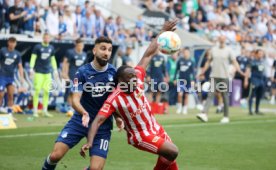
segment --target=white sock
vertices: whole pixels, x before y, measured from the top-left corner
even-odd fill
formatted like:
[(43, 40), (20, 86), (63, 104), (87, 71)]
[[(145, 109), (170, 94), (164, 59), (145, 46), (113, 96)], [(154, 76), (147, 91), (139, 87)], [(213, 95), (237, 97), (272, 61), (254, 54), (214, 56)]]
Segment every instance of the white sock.
[(47, 108), (43, 108), (43, 112), (46, 113), (48, 112), (48, 109)]
[(38, 110), (35, 106), (33, 109), (33, 113), (36, 114), (37, 114)]
[(177, 109), (180, 110), (182, 109), (182, 107), (181, 103), (177, 103), (176, 106), (177, 104)]

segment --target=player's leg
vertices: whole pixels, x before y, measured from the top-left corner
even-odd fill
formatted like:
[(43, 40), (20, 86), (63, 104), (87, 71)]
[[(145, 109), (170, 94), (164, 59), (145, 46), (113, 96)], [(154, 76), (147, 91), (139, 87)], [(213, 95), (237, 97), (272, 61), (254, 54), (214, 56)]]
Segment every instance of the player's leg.
[(34, 117), (38, 117), (38, 108), (39, 98), (39, 94), (42, 88), (43, 80), (43, 75), (39, 73), (35, 73), (34, 78), (34, 87), (33, 102), (33, 115)]
[(64, 156), (68, 151), (70, 149), (69, 146), (61, 142), (56, 142), (58, 143), (55, 143), (53, 151), (50, 153), (44, 162), (44, 164), (42, 170), (53, 170), (55, 169), (57, 164)]
[(176, 113), (179, 114), (180, 114), (182, 110), (182, 106), (183, 92), (181, 91), (178, 92), (177, 101), (177, 106), (176, 104), (177, 108), (177, 109)]
[(254, 94), (255, 96), (256, 89), (253, 84), (250, 84), (249, 97), (249, 102), (248, 100), (249, 106), (249, 115), (253, 115), (252, 108), (253, 100)]
[(82, 126), (82, 124), (76, 122), (81, 122), (81, 116), (74, 116), (76, 117), (72, 117), (63, 129), (57, 139), (53, 149), (52, 151), (46, 159), (43, 166), (48, 167), (52, 167), (46, 170), (54, 170), (57, 164), (65, 155), (68, 151), (70, 149), (77, 145), (82, 138), (87, 135), (87, 133), (88, 129)]
[(189, 93), (188, 92), (184, 92), (184, 104), (182, 113), (185, 114), (189, 113), (188, 112), (188, 105)]
[(261, 101), (263, 94), (265, 90), (265, 86), (259, 86), (256, 90), (256, 98), (255, 113), (257, 114), (261, 114), (259, 110), (260, 101)]
[(52, 84), (52, 78), (50, 72), (49, 74), (45, 74), (43, 75), (44, 79), (43, 86), (42, 84), (43, 92), (43, 112), (44, 116), (49, 117), (53, 117), (53, 115), (49, 113), (48, 114), (48, 109), (49, 95)]
[(9, 84), (8, 86), (7, 84), (7, 90), (8, 104), (8, 114), (12, 114), (12, 108), (14, 101), (14, 96), (15, 88), (13, 84)]
[(92, 170), (103, 170), (104, 168), (105, 163), (107, 156), (109, 148), (109, 144), (111, 136), (111, 132), (106, 132), (108, 133), (101, 134), (97, 134), (94, 140), (93, 145), (90, 149), (89, 151), (90, 157), (90, 165), (89, 169)]
[(272, 87), (271, 94), (272, 92), (271, 97), (270, 104), (274, 105), (275, 104), (276, 90), (276, 82), (272, 82)]

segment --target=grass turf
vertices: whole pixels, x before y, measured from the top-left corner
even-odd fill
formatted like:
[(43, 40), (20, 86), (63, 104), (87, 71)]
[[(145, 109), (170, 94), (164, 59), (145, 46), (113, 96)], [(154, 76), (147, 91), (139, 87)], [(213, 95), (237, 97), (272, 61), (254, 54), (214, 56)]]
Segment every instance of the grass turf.
[[(177, 160), (180, 170), (190, 169), (188, 170), (276, 170), (276, 115), (273, 110), (263, 116), (248, 116), (247, 111), (239, 108), (231, 108), (231, 123), (226, 125), (221, 125), (218, 122), (222, 115), (214, 114), (210, 114), (210, 122), (206, 123), (202, 123), (195, 119), (196, 110), (191, 110), (188, 116), (174, 114), (166, 115), (157, 115), (158, 122), (163, 125), (168, 133), (179, 148), (180, 152), (179, 156)], [(19, 169), (34, 170), (40, 169), (45, 158), (51, 150), (55, 141), (57, 134), (68, 120), (63, 114), (55, 114), (55, 118), (41, 118), (31, 121), (27, 119), (28, 115), (17, 115), (18, 121), (18, 129), (0, 131), (0, 170), (15, 170)], [(139, 151), (126, 143), (126, 137), (125, 133), (119, 133), (114, 129), (108, 157), (106, 164), (105, 170), (152, 170), (155, 163), (157, 156), (145, 152)], [(81, 146), (86, 140), (82, 140), (77, 146), (70, 151), (58, 165), (57, 170), (67, 169), (70, 170), (77, 170), (82, 169), (89, 164), (88, 159), (81, 158), (78, 153)], [(173, 106), (170, 111), (174, 112)], [(210, 112), (215, 112), (213, 108)]]

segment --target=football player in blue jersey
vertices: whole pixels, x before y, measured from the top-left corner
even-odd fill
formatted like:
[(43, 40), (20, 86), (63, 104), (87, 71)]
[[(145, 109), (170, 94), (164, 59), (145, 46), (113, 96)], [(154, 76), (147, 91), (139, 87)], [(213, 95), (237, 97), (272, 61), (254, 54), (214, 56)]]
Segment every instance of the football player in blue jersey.
[[(75, 47), (67, 51), (63, 60), (62, 67), (62, 78), (66, 80), (67, 85), (70, 85), (70, 80), (72, 81), (74, 78), (75, 73), (76, 73), (78, 68), (83, 65), (86, 64), (87, 58), (87, 54), (83, 51), (84, 45), (83, 40), (80, 38), (78, 38), (75, 42)], [(64, 95), (64, 100), (67, 101), (70, 106), (72, 106), (72, 93), (70, 92), (70, 88), (66, 88), (65, 97)], [(70, 108), (69, 112), (73, 111), (72, 110), (72, 108)]]
[(265, 66), (263, 60), (264, 54), (263, 50), (259, 49), (255, 51), (255, 57), (249, 64), (246, 70), (245, 82), (245, 86), (246, 88), (249, 84), (249, 75), (250, 77), (250, 83), (249, 90), (250, 88), (249, 97), (249, 114), (252, 115), (253, 115), (252, 109), (253, 99), (255, 97), (256, 97), (255, 112), (257, 114), (262, 114), (259, 110), (259, 108), (260, 102), (264, 92), (265, 84), (265, 76), (264, 72)]
[(38, 112), (39, 95), (42, 88), (43, 90), (43, 112), (44, 116), (49, 117), (53, 117), (53, 115), (49, 113), (48, 112), (48, 106), (50, 90), (51, 90), (52, 77), (51, 73), (54, 72), (54, 76), (56, 77), (58, 76), (56, 59), (55, 58), (55, 50), (53, 46), (49, 44), (50, 42), (50, 36), (47, 32), (43, 36), (43, 42), (34, 46), (31, 57), (30, 64), (30, 69), (31, 77), (33, 77), (34, 89), (35, 91), (33, 97), (33, 116), (35, 117), (39, 117)]
[[(188, 110), (188, 97), (189, 93), (192, 89), (191, 88), (195, 81), (195, 67), (193, 62), (191, 59), (190, 50), (187, 46), (183, 51), (183, 57), (180, 58), (177, 62), (175, 77), (175, 83), (176, 85), (176, 80), (178, 80), (178, 87), (177, 92), (178, 90), (178, 96), (177, 109), (176, 113), (179, 114), (180, 114), (182, 110), (182, 114), (187, 114)], [(184, 102), (182, 102), (183, 96), (184, 98)], [(182, 108), (182, 103), (184, 104)], [(184, 97), (183, 95), (184, 93)]]
[(166, 62), (164, 56), (160, 53), (153, 57), (150, 63), (147, 71), (149, 76), (147, 77), (147, 81), (151, 83), (150, 86), (149, 96), (149, 101), (151, 102), (153, 101), (153, 97), (155, 94), (155, 100), (158, 104), (161, 100), (161, 91), (162, 91), (164, 87), (161, 85), (165, 82), (167, 82), (168, 78), (168, 76), (166, 66)]
[[(112, 41), (105, 37), (99, 37), (95, 42), (95, 46), (93, 49), (94, 58), (92, 62), (81, 66), (77, 71), (74, 78), (74, 84), (72, 88), (73, 96), (72, 104), (75, 111), (73, 116), (64, 127), (57, 139), (52, 152), (45, 160), (42, 170), (54, 170), (57, 164), (71, 148), (78, 144), (80, 140), (88, 135), (89, 126), (99, 111), (109, 94), (109, 90), (111, 87), (113, 81), (113, 77), (117, 70), (110, 64), (108, 62), (111, 56), (112, 50)], [(102, 170), (104, 166), (108, 151), (111, 134), (112, 124), (112, 116), (105, 123), (101, 125), (95, 139), (93, 146), (89, 149), (90, 157), (90, 170)], [(121, 125), (122, 121), (120, 118), (116, 118), (117, 125)]]
[(16, 38), (12, 37), (10, 37), (7, 43), (7, 47), (4, 47), (0, 49), (0, 100), (0, 108), (2, 105), (2, 103), (5, 92), (5, 87), (7, 90), (8, 102), (7, 104), (8, 108), (7, 110), (8, 114), (12, 115), (13, 97), (14, 97), (15, 87), (13, 83), (14, 83), (14, 74), (17, 67), (20, 75), (20, 81), (22, 84), (24, 83), (23, 68), (21, 60), (21, 54), (16, 50), (15, 49), (17, 43)]

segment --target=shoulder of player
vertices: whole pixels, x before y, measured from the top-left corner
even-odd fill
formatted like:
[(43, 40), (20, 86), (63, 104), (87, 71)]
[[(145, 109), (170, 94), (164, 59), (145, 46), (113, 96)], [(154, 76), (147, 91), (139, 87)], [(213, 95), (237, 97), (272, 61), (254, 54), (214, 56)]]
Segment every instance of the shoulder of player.
[(120, 90), (119, 89), (115, 89), (108, 97), (106, 101), (106, 102), (111, 103), (115, 100), (120, 93)]
[(108, 64), (108, 70), (115, 72), (117, 72), (117, 70), (112, 64)]

